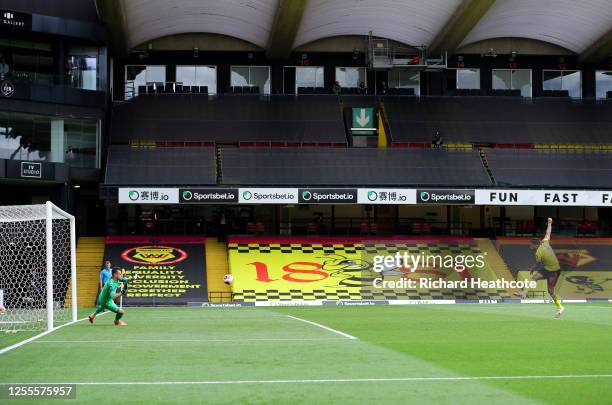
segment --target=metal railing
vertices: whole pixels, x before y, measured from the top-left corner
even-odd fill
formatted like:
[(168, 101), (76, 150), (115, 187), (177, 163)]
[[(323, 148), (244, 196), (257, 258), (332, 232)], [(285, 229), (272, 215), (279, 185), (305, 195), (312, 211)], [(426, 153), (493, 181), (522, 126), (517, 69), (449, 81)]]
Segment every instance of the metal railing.
[(61, 86), (79, 89), (96, 91), (97, 90), (104, 90), (101, 80), (94, 71), (71, 70), (65, 75), (59, 75), (28, 71), (11, 70), (0, 78), (13, 80), (17, 83), (21, 82), (25, 82), (33, 84), (51, 86)]

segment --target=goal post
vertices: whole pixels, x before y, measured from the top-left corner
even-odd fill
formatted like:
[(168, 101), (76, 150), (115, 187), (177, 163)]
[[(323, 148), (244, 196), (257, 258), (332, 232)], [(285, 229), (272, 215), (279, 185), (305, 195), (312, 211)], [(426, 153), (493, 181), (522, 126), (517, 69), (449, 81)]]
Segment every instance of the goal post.
[(50, 202), (38, 205), (8, 206), (0, 206), (0, 292), (2, 296), (4, 311), (0, 313), (0, 332), (39, 331), (50, 331), (57, 327), (77, 320), (76, 242), (74, 216), (64, 211)]

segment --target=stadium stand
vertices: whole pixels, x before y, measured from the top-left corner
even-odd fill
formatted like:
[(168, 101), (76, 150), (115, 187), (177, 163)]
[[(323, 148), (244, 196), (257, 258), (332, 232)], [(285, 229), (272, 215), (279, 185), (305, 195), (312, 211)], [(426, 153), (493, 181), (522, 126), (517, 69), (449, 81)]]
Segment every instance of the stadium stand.
[(557, 152), (545, 150), (523, 149), (491, 149), (486, 152), (489, 166), (498, 185), (527, 186), (574, 187), (578, 184), (582, 187), (609, 187), (612, 182), (612, 154), (608, 152)]
[(337, 186), (349, 184), (376, 185), (408, 185), (412, 184), (435, 185), (490, 185), (491, 181), (488, 176), (476, 151), (470, 150), (452, 151), (428, 149), (342, 149), (328, 148), (322, 149), (308, 148), (220, 148), (220, 159), (223, 184), (276, 185), (332, 185)]
[(180, 184), (188, 185), (195, 184), (216, 185), (216, 173), (215, 152), (214, 148), (136, 148), (123, 145), (113, 145), (109, 147), (107, 167), (105, 179), (105, 185), (124, 185), (141, 184), (145, 185)]
[(309, 96), (278, 96), (238, 95), (227, 94), (218, 96), (162, 95), (151, 97), (137, 97), (130, 101), (114, 107), (112, 112), (111, 143), (125, 143), (135, 140), (162, 141), (213, 141), (223, 143), (258, 142), (277, 142), (320, 143), (346, 145), (347, 141), (343, 126), (341, 110), (336, 96), (317, 95)]
[(575, 103), (569, 100), (559, 99), (534, 99), (530, 102), (512, 98), (500, 97), (423, 97), (419, 98), (399, 97), (384, 97), (383, 100), (394, 143), (429, 143), (434, 133), (439, 130), (448, 142), (464, 142), (486, 144), (498, 144), (529, 145), (541, 143), (558, 144), (606, 144), (611, 142), (609, 135), (612, 131), (612, 104)]

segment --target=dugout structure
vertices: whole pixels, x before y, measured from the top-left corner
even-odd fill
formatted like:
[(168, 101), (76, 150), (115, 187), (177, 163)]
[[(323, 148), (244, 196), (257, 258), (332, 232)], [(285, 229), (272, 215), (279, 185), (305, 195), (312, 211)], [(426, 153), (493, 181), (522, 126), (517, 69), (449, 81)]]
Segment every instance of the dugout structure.
[(48, 201), (42, 205), (0, 206), (0, 298), (6, 310), (0, 314), (0, 331), (9, 332), (32, 331), (50, 331), (61, 325), (76, 321), (77, 317), (76, 257), (75, 218)]

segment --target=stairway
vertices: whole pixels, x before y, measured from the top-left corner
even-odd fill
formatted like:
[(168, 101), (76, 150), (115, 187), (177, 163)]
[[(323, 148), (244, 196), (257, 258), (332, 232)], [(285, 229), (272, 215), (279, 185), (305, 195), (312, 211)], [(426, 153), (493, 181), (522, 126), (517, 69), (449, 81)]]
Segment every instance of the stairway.
[[(77, 303), (79, 308), (88, 307), (94, 307), (96, 298), (98, 292), (99, 274), (103, 266), (105, 246), (105, 237), (80, 237), (77, 242), (77, 259)], [(66, 307), (71, 305), (71, 292), (72, 286), (70, 286), (67, 293)]]
[[(486, 259), (487, 262), (495, 273), (498, 279), (504, 279), (510, 281), (515, 279), (507, 265), (499, 253), (493, 242), (489, 239), (483, 238), (475, 238), (476, 241), (479, 247), (482, 252), (487, 254)], [(513, 290), (509, 290), (509, 293), (512, 294), (517, 291)]]
[(210, 302), (223, 302), (232, 300), (231, 292), (231, 288), (223, 282), (223, 276), (229, 273), (228, 256), (227, 246), (224, 242), (220, 242), (215, 238), (207, 238), (205, 243), (206, 263), (206, 270), (208, 294), (208, 298)]
[(490, 169), (487, 158), (487, 157), (483, 147), (478, 147), (479, 154), (483, 165), (487, 173), (493, 184), (496, 184), (496, 181), (491, 170)]
[(218, 184), (222, 184), (223, 178), (222, 173), (221, 156), (222, 158), (221, 147), (219, 146), (215, 146), (216, 164), (217, 185)]

